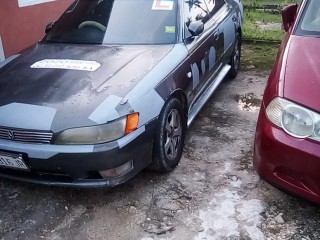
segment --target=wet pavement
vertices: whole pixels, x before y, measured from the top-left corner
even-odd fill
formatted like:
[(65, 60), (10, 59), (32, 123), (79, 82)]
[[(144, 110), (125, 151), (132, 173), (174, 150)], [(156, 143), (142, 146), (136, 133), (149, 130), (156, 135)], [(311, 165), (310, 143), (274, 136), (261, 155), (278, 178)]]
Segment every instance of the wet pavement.
[(144, 171), (129, 182), (111, 189), (74, 189), (50, 187), (0, 180), (0, 239), (111, 239), (139, 239), (143, 240), (162, 239), (202, 239), (319, 239), (320, 207), (281, 192), (260, 179), (255, 172), (252, 165), (252, 148), (256, 122), (264, 88), (268, 73), (255, 70), (242, 72), (235, 80), (225, 80), (210, 99), (188, 130), (184, 152), (179, 166), (170, 174), (162, 175)]

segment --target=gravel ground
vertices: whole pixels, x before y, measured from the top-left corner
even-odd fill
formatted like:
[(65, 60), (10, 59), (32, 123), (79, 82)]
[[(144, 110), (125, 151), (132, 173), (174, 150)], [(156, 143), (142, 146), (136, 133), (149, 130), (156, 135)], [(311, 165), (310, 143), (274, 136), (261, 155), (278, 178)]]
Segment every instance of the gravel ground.
[(110, 189), (72, 189), (40, 186), (4, 180), (0, 180), (0, 239), (111, 239), (139, 239), (143, 240), (162, 239), (200, 239), (320, 239), (319, 225), (320, 221), (319, 207), (305, 201), (294, 198), (279, 191), (260, 179), (255, 172), (252, 165), (252, 148), (256, 122), (263, 92), (268, 73), (255, 70), (241, 72), (237, 79), (224, 81), (206, 105), (189, 129), (186, 140), (186, 145), (180, 165), (171, 174), (161, 175), (144, 171), (126, 184)]

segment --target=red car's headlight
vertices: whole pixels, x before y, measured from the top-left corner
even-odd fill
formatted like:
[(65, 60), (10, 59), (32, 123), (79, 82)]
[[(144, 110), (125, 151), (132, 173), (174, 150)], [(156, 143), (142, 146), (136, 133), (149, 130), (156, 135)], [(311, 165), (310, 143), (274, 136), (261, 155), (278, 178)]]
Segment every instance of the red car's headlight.
[(266, 114), (269, 120), (274, 124), (281, 128), (289, 134), (295, 137), (300, 138), (310, 138), (315, 140), (320, 141), (320, 115), (317, 113), (308, 109), (297, 104), (279, 97), (273, 99), (266, 109)]

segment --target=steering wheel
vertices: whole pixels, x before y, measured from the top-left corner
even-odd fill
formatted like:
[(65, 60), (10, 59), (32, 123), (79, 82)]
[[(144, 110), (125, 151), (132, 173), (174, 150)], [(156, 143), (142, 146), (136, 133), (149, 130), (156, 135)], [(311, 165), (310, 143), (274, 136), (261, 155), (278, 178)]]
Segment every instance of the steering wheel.
[(106, 27), (100, 23), (93, 21), (85, 21), (81, 23), (78, 27), (78, 29), (85, 27), (93, 27), (100, 30), (104, 32), (106, 31)]

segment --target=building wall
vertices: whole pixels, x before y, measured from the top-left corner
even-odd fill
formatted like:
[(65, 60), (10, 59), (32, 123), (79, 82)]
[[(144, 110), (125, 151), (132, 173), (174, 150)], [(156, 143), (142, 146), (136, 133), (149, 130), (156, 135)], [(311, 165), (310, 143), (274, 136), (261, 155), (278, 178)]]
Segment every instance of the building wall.
[[(59, 17), (74, 0), (0, 0), (0, 35), (2, 42), (5, 58), (15, 54), (43, 38), (46, 25), (58, 19)], [(0, 61), (2, 50), (0, 41)]]

